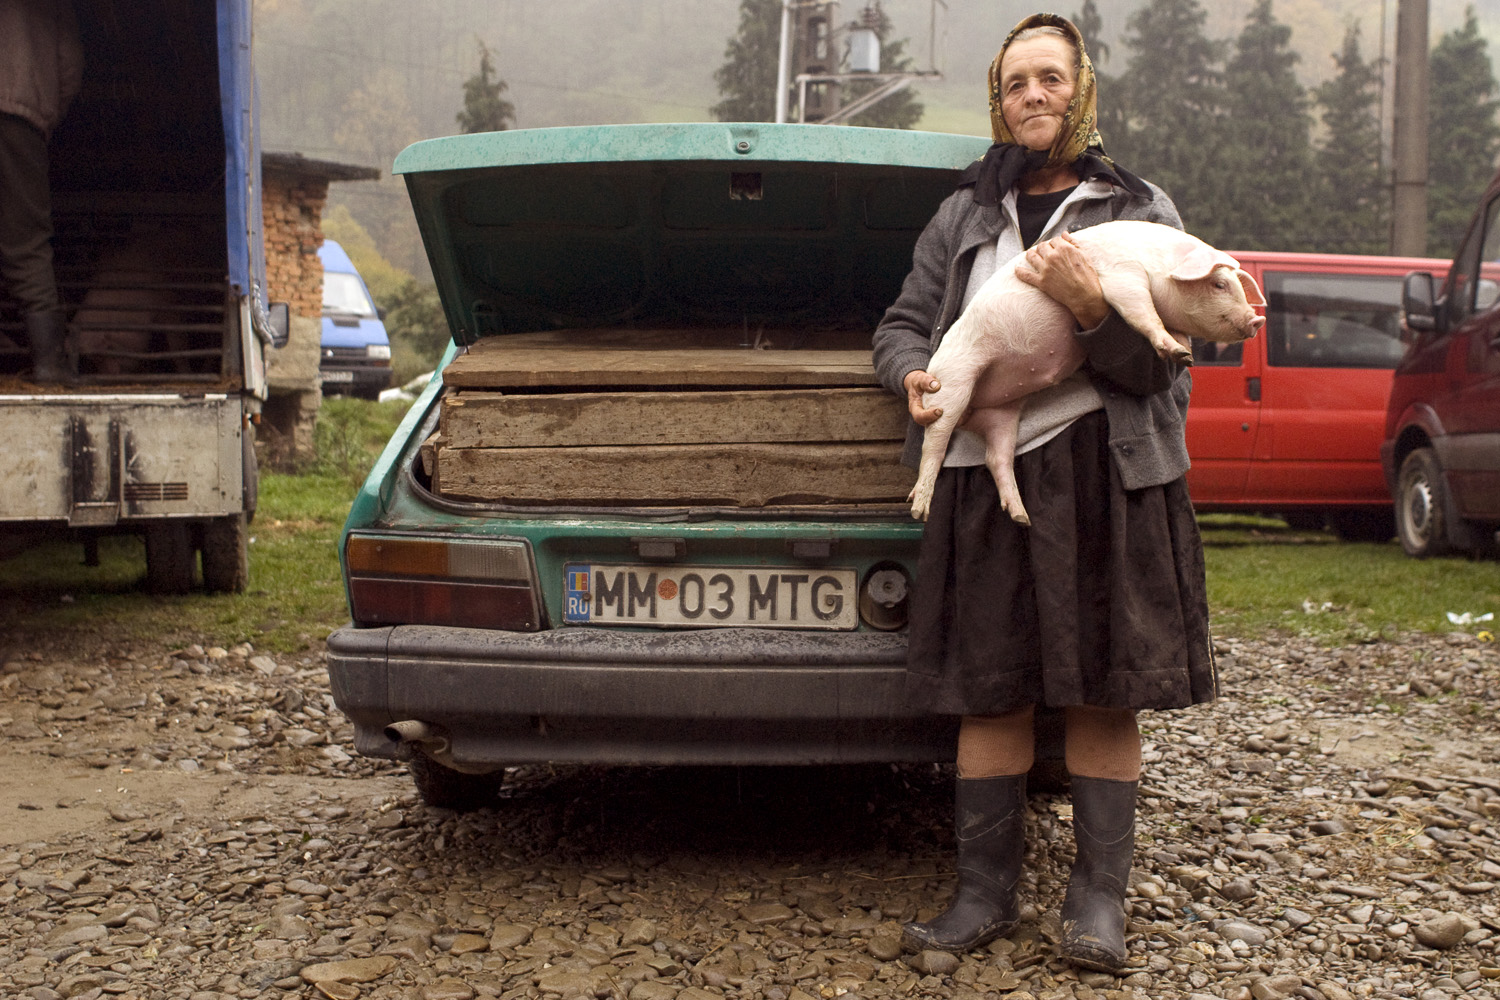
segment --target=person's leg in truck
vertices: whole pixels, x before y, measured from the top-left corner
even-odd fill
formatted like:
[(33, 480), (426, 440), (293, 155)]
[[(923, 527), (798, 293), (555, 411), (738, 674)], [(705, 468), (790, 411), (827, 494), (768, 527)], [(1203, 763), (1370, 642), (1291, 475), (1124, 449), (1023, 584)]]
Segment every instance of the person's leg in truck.
[(20, 117), (0, 112), (0, 278), (7, 293), (22, 309), (33, 362), (33, 380), (40, 384), (60, 384), (72, 376), (67, 362), (65, 317), (60, 305), (52, 261), (52, 229), (47, 140), (40, 129)]

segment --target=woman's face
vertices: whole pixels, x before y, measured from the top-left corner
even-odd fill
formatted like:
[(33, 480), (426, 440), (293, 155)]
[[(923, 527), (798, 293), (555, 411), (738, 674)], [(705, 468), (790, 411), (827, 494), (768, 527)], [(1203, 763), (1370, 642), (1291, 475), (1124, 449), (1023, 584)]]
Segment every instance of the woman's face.
[(1002, 58), (1000, 81), (1003, 119), (1018, 143), (1034, 150), (1049, 150), (1061, 130), (1065, 111), (1076, 90), (1075, 51), (1067, 41), (1057, 36), (1043, 35), (1010, 44)]

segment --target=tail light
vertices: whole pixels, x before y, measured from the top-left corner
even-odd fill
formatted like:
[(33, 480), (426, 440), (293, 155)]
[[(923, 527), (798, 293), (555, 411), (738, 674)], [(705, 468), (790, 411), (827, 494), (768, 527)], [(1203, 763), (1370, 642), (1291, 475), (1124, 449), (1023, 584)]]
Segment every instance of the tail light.
[(537, 631), (542, 628), (541, 603), (529, 544), (521, 540), (403, 534), (350, 532), (345, 545), (344, 563), (353, 620), (360, 625), (418, 624), (499, 629), (514, 631)]

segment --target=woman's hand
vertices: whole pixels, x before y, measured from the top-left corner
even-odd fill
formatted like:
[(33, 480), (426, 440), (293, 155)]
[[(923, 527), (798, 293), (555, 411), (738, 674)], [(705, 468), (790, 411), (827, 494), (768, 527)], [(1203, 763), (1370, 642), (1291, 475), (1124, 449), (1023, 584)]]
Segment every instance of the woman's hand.
[(936, 421), (942, 414), (942, 408), (926, 408), (923, 404), (923, 394), (937, 391), (940, 387), (939, 381), (924, 370), (915, 370), (908, 373), (903, 380), (903, 385), (907, 393), (908, 407), (912, 419), (920, 426), (925, 427)]
[(1042, 291), (1069, 309), (1082, 329), (1094, 329), (1107, 317), (1110, 308), (1105, 298), (1096, 272), (1070, 233), (1065, 234), (1035, 245), (1026, 251), (1016, 270), (1017, 277)]

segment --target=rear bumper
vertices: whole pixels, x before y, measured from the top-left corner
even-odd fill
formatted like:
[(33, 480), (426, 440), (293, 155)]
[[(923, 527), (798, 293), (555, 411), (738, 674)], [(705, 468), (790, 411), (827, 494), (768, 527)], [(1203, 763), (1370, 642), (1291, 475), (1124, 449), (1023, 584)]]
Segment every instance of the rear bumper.
[(112, 528), (120, 524), (166, 518), (220, 517), (245, 510), (245, 401), (238, 393), (128, 392), (101, 393), (10, 394), (0, 397), (0, 440), (5, 441), (6, 475), (0, 478), (0, 522), (60, 521), (77, 528)]
[(399, 745), (384, 732), (393, 722), (415, 720), (445, 729), (454, 759), (470, 766), (551, 761), (656, 764), (788, 764), (952, 760), (957, 721), (913, 709), (906, 691), (906, 635), (883, 633), (814, 634), (738, 629), (662, 633), (580, 628), (531, 633), (415, 626), (370, 629), (340, 628), (328, 640), (328, 667), (335, 701), (356, 727), (356, 750), (365, 755), (395, 758)]

